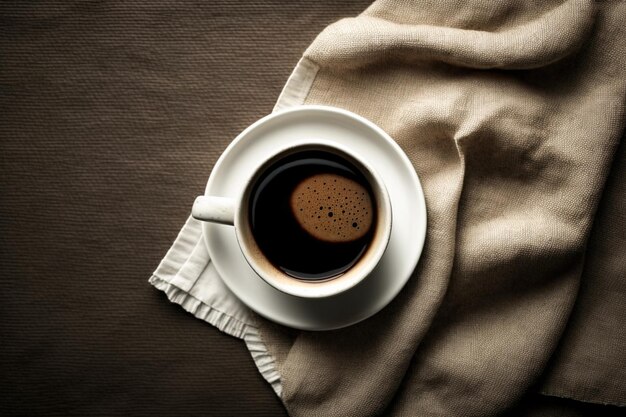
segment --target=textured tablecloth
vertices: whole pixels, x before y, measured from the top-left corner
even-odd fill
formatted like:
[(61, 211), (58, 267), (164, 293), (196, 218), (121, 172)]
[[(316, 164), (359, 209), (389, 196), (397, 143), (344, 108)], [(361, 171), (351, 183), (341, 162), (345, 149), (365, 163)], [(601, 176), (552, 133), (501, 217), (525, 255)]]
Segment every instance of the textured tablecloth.
[[(370, 2), (338, 2), (216, 1), (187, 5), (176, 2), (66, 2), (0, 4), (0, 277), (3, 287), (0, 309), (0, 415), (217, 415), (282, 415), (285, 409), (258, 373), (243, 343), (195, 319), (145, 284), (145, 273), (152, 270), (176, 236), (194, 196), (202, 191), (212, 165), (230, 140), (249, 123), (268, 113), (295, 63), (318, 32), (335, 19), (360, 13)], [(598, 415), (597, 406), (531, 394), (510, 415)], [(591, 239), (599, 247), (622, 238), (618, 222), (606, 220)], [(613, 214), (623, 201), (615, 197), (603, 202), (599, 211)], [(619, 271), (619, 264), (606, 262), (606, 251), (592, 256), (607, 271)], [(563, 366), (584, 380), (584, 369), (565, 359)], [(607, 186), (625, 195), (618, 171)], [(580, 320), (602, 320), (602, 310), (591, 315), (580, 314)], [(563, 340), (580, 341), (574, 325)], [(602, 413), (619, 415), (616, 409), (601, 408)], [(612, 329), (598, 326), (597, 331), (607, 333)]]

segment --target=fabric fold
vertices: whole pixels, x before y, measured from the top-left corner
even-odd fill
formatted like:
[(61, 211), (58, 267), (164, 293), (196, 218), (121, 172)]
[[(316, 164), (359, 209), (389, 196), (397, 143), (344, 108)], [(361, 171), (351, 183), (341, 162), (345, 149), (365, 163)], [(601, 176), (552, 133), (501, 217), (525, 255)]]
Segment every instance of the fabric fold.
[(529, 22), (523, 22), (512, 28), (500, 31), (491, 31), (419, 24), (398, 23), (381, 17), (363, 15), (357, 18), (348, 18), (331, 25), (322, 32), (305, 55), (321, 65), (336, 68), (355, 68), (381, 62), (437, 61), (468, 68), (487, 69), (491, 68), (510, 69), (529, 69), (543, 67), (574, 53), (587, 37), (592, 26), (595, 9), (590, 0), (569, 0)]
[(282, 391), (281, 379), (273, 358), (269, 353), (259, 334), (254, 315), (225, 285), (213, 266), (202, 236), (201, 222), (189, 217), (174, 243), (148, 282), (159, 290), (164, 292), (170, 301), (177, 304), (197, 318), (210, 324), (227, 334), (244, 340), (259, 371), (280, 398)]

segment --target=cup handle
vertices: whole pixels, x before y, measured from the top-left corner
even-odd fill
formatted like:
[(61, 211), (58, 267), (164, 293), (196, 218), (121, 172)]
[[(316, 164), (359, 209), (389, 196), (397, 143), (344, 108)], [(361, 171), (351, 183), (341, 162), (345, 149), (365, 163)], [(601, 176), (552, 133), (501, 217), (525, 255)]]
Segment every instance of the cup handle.
[(235, 200), (231, 198), (212, 196), (198, 196), (195, 201), (192, 208), (192, 216), (198, 220), (230, 225), (234, 225), (235, 209)]

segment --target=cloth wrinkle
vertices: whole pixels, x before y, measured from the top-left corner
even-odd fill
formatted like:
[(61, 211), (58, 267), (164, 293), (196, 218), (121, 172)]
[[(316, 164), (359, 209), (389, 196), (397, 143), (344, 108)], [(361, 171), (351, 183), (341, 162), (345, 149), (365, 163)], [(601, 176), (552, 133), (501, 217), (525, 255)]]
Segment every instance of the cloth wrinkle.
[(592, 2), (587, 0), (569, 0), (534, 20), (501, 32), (494, 32), (395, 22), (372, 16), (363, 16), (343, 19), (324, 30), (305, 54), (318, 63), (324, 66), (340, 68), (353, 68), (370, 64), (393, 56), (393, 60), (408, 61), (423, 59), (443, 62), (464, 67), (480, 69), (500, 68), (505, 69), (531, 69), (546, 66), (574, 53), (587, 37), (593, 23), (594, 9)]

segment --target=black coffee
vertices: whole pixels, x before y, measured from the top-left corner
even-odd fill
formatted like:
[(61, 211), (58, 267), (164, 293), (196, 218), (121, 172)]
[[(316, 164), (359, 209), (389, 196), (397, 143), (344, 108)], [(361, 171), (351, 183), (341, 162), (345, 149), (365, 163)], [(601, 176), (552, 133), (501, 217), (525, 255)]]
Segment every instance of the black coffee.
[(338, 276), (353, 266), (365, 252), (372, 239), (376, 221), (375, 201), (368, 181), (354, 165), (342, 157), (328, 152), (311, 150), (289, 155), (268, 167), (257, 181), (251, 193), (249, 212), (252, 231), (258, 246), (270, 262), (290, 276), (304, 280), (322, 280)]

